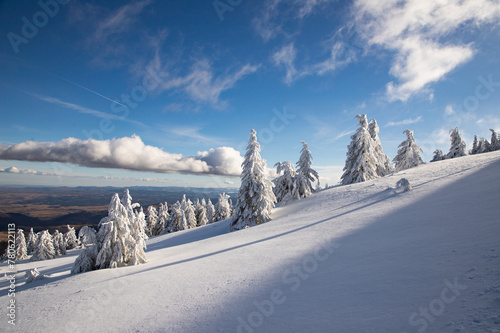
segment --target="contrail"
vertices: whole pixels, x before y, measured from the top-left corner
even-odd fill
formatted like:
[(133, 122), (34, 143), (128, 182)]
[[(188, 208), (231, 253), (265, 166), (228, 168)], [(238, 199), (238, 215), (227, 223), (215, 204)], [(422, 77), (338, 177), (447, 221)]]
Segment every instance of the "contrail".
[(45, 71), (48, 73), (53, 76), (65, 81), (76, 86), (88, 91), (107, 100), (119, 105), (127, 108), (127, 106), (122, 104), (99, 93), (83, 86), (77, 83), (59, 76), (48, 71)]

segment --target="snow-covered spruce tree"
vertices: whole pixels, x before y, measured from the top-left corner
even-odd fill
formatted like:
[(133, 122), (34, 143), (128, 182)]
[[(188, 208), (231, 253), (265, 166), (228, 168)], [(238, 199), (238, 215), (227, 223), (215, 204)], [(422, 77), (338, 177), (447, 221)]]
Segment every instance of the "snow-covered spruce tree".
[(34, 233), (33, 228), (31, 228), (28, 237), (27, 244), (27, 248), (28, 254), (32, 254), (33, 250), (34, 250), (37, 239), (37, 234)]
[(188, 228), (189, 229), (196, 228), (197, 226), (197, 221), (194, 207), (190, 200), (189, 200), (184, 212), (185, 212), (186, 221)]
[(467, 155), (466, 148), (466, 144), (463, 140), (460, 132), (458, 126), (457, 128), (450, 130), (450, 137), (451, 145), (449, 153), (447, 154), (447, 158), (454, 158), (458, 157), (465, 156)]
[(444, 160), (445, 158), (442, 151), (440, 149), (436, 149), (433, 154), (433, 159), (429, 162), (434, 162)]
[(393, 160), (395, 164), (395, 170), (399, 171), (415, 167), (419, 165), (424, 163), (419, 153), (424, 151), (416, 144), (413, 134), (413, 131), (409, 130), (405, 130), (403, 133), (407, 135), (407, 139), (400, 144), (398, 152), (396, 156)]
[(57, 256), (66, 254), (66, 244), (65, 240), (64, 235), (57, 230), (56, 230), (52, 236), (53, 240), (54, 248)]
[[(273, 181), (274, 185), (273, 191), (275, 195), (277, 201), (285, 204), (294, 199), (300, 199), (299, 187), (297, 184), (297, 177), (295, 169), (293, 165), (290, 161), (286, 161), (282, 162), (277, 162), (275, 165), (278, 174), (284, 173)], [(306, 185), (304, 185), (304, 189), (308, 189)]]
[(491, 151), (491, 146), (489, 142), (485, 138), (481, 138), (479, 141), (477, 151), (478, 155), (479, 153), (483, 153)]
[(131, 252), (129, 261), (126, 265), (138, 265), (147, 262), (147, 259), (145, 251), (146, 247), (145, 241), (149, 238), (145, 232), (146, 222), (146, 218), (142, 208), (142, 206), (136, 214), (135, 222), (131, 226), (131, 235), (135, 240), (134, 244), (131, 248)]
[(478, 154), (478, 140), (477, 135), (474, 135), (474, 137), (472, 147), (470, 151), (469, 152), (470, 155)]
[(312, 183), (318, 181), (319, 181), (319, 175), (315, 170), (311, 168), (312, 160), (313, 159), (310, 151), (306, 142), (302, 141), (303, 146), (299, 160), (296, 164), (297, 169), (296, 174), (297, 180), (297, 184), (299, 188), (299, 198), (303, 198), (307, 197), (313, 193), (314, 191)]
[(147, 209), (146, 231), (147, 236), (157, 236), (153, 234), (153, 230), (157, 229), (156, 228), (156, 225), (158, 221), (158, 213), (155, 207), (150, 205)]
[(75, 228), (71, 227), (68, 224), (67, 226), (68, 230), (64, 235), (64, 237), (66, 245), (66, 249), (69, 250), (73, 249), (78, 247), (79, 243), (78, 239), (76, 235)]
[(229, 195), (228, 195), (224, 193), (219, 193), (219, 197), (218, 201), (215, 206), (215, 221), (221, 221), (226, 219), (232, 216), (231, 213), (232, 213), (231, 208), (229, 202)]
[(185, 230), (188, 228), (186, 219), (184, 211), (182, 209), (181, 204), (178, 200), (173, 206), (172, 204), (171, 210), (169, 226), (171, 226), (171, 231), (168, 232), (174, 232), (178, 231)]
[(88, 226), (84, 226), (79, 230), (78, 237), (80, 244), (85, 247), (91, 244), (95, 244), (96, 242), (96, 232), (94, 228)]
[(28, 258), (28, 255), (26, 242), (23, 229), (18, 229), (17, 232), (15, 240), (15, 256), (14, 260), (22, 260)]
[(155, 227), (152, 231), (152, 235), (157, 236), (163, 234), (165, 230), (165, 226), (166, 226), (169, 219), (168, 206), (167, 202), (159, 204), (158, 217)]
[(242, 229), (266, 222), (271, 219), (271, 212), (276, 200), (273, 190), (273, 183), (265, 176), (266, 164), (260, 155), (260, 145), (257, 141), (256, 131), (252, 129), (244, 160), (242, 164), (241, 184), (237, 198), (233, 216), (230, 227), (231, 231)]
[(207, 204), (206, 203), (207, 216), (207, 220), (208, 220), (207, 224), (209, 224), (215, 222), (215, 208), (209, 197)]
[(54, 259), (56, 255), (52, 237), (48, 231), (46, 230), (39, 233), (37, 241), (34, 248), (33, 255), (30, 260), (35, 261), (43, 260)]
[(376, 120), (372, 118), (368, 125), (368, 129), (369, 133), (375, 144), (375, 153), (378, 161), (377, 170), (377, 174), (381, 177), (386, 175), (393, 171), (393, 166), (392, 168), (391, 160), (383, 151), (382, 145), (378, 134), (380, 130)]
[(205, 199), (202, 199), (202, 201), (197, 203), (197, 205), (195, 207), (195, 211), (197, 223), (197, 226), (202, 226), (207, 224), (208, 222), (206, 204)]
[(351, 137), (351, 142), (348, 147), (346, 162), (343, 170), (344, 172), (341, 178), (341, 182), (343, 185), (367, 181), (379, 177), (377, 172), (379, 163), (376, 154), (375, 144), (368, 130), (368, 124), (366, 114), (362, 115), (357, 115), (355, 118), (359, 120), (359, 124), (357, 130)]
[(490, 129), (490, 130), (492, 133), (490, 143), (490, 151), (493, 151), (500, 150), (500, 142), (499, 137), (494, 129)]

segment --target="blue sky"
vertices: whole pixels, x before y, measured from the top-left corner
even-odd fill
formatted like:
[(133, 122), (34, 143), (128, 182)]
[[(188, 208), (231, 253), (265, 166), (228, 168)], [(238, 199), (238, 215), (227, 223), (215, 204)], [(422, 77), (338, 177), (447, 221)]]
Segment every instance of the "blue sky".
[(498, 1), (472, 0), (441, 2), (428, 0), (384, 1), (275, 0), (263, 1), (78, 1), (74, 0), (10, 1), (0, 1), (0, 111), (2, 115), (0, 126), (0, 185), (195, 186), (220, 187), (239, 185), (238, 171), (251, 128), (255, 129), (269, 168), (279, 161), (298, 161), (302, 140), (308, 143), (323, 184), (338, 182), (345, 160), (346, 148), (357, 125), (355, 115), (364, 113), (378, 121), (384, 151), (391, 159), (395, 156), (398, 144), (405, 139), (404, 129), (413, 129), (418, 144), (424, 149), (423, 159), (429, 162), (436, 147), (448, 152), (450, 128), (460, 127), (469, 149), (474, 134), (490, 139), (489, 127), (500, 131), (500, 5)]

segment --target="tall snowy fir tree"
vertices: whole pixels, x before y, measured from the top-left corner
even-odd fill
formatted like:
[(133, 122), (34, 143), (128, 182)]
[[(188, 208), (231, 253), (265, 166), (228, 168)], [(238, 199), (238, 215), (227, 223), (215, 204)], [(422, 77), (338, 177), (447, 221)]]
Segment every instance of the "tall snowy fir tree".
[(150, 236), (157, 236), (153, 234), (153, 230), (155, 230), (157, 222), (158, 222), (158, 213), (155, 207), (153, 206), (149, 206), (147, 210), (146, 235)]
[(157, 236), (163, 234), (165, 230), (165, 228), (169, 219), (168, 206), (167, 202), (159, 204), (158, 217), (155, 227), (152, 231), (152, 236)]
[(188, 227), (185, 214), (179, 201), (177, 201), (171, 208), (170, 220), (169, 224), (169, 228), (168, 232), (172, 232), (189, 229), (188, 228)]
[(207, 220), (208, 220), (207, 224), (215, 222), (215, 208), (212, 202), (211, 201), (209, 198), (206, 206), (207, 214)]
[(27, 248), (28, 254), (32, 254), (33, 250), (34, 250), (37, 239), (37, 234), (34, 233), (33, 228), (31, 228), (28, 237), (27, 244)]
[(381, 177), (386, 175), (393, 171), (391, 160), (383, 151), (382, 145), (380, 140), (378, 134), (380, 130), (376, 120), (372, 118), (368, 125), (368, 129), (369, 133), (375, 144), (375, 153), (377, 161), (377, 174)]
[(378, 177), (379, 162), (376, 155), (375, 143), (368, 130), (368, 124), (366, 114), (358, 115), (355, 118), (359, 120), (359, 124), (355, 134), (351, 136), (351, 142), (348, 148), (346, 161), (341, 178), (341, 182), (343, 185), (367, 181)]
[(197, 223), (197, 226), (202, 226), (207, 224), (208, 223), (207, 214), (206, 204), (205, 199), (202, 199), (202, 201), (197, 203), (195, 207), (195, 211)]
[(312, 183), (319, 181), (319, 175), (315, 170), (311, 168), (312, 162), (312, 156), (307, 144), (303, 141), (300, 142), (304, 145), (303, 146), (299, 160), (296, 164), (297, 170), (296, 169), (297, 184), (300, 198), (304, 198), (310, 196), (314, 191)]
[(215, 221), (221, 221), (231, 217), (232, 215), (232, 211), (229, 202), (229, 195), (220, 192), (218, 201), (215, 207), (215, 218), (214, 216)]
[(28, 258), (28, 254), (26, 241), (25, 238), (23, 229), (18, 229), (16, 234), (15, 241), (15, 256), (14, 260), (22, 260)]
[(56, 230), (52, 236), (53, 240), (54, 247), (56, 254), (56, 256), (65, 255), (66, 253), (66, 243), (64, 235), (57, 230)]
[(52, 237), (48, 231), (49, 230), (45, 230), (40, 232), (38, 236), (32, 256), (30, 260), (35, 261), (43, 260), (54, 259), (56, 255)]
[(420, 146), (417, 145), (414, 138), (413, 131), (409, 130), (406, 130), (403, 132), (408, 138), (399, 145), (399, 149), (395, 158), (394, 157), (395, 169), (396, 171), (400, 171), (406, 169), (412, 168), (424, 163), (420, 155), (420, 152), (423, 152)]
[(76, 233), (74, 228), (67, 225), (67, 227), (68, 231), (64, 234), (64, 237), (66, 245), (66, 249), (70, 250), (78, 247), (79, 243)]
[(470, 151), (469, 152), (470, 155), (478, 154), (479, 153), (478, 148), (478, 140), (477, 135), (474, 135), (474, 137), (472, 147)]
[(241, 183), (230, 227), (231, 231), (239, 230), (269, 221), (271, 218), (271, 213), (276, 200), (273, 190), (273, 184), (266, 176), (266, 164), (260, 155), (260, 145), (257, 140), (256, 131), (251, 129), (251, 134), (242, 166)]
[(500, 150), (500, 142), (499, 137), (495, 130), (494, 129), (490, 129), (490, 130), (492, 133), (490, 143), (490, 151), (493, 151)]
[(458, 126), (457, 128), (450, 130), (450, 136), (451, 146), (449, 152), (446, 157), (447, 158), (454, 158), (458, 157), (465, 156), (467, 155), (466, 148), (466, 143), (463, 141), (462, 136), (460, 132)]

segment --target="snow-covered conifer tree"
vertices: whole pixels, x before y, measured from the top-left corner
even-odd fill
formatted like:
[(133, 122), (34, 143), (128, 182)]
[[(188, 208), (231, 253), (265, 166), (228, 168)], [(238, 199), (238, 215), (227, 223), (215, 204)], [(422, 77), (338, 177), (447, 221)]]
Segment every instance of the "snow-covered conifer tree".
[(81, 246), (85, 246), (96, 243), (96, 232), (94, 228), (88, 226), (83, 226), (79, 231), (78, 236), (79, 242), (83, 245)]
[(413, 135), (413, 131), (409, 130), (406, 130), (403, 132), (408, 138), (399, 145), (399, 149), (397, 155), (394, 159), (395, 166), (395, 170), (399, 171), (417, 166), (424, 163), (419, 153), (423, 151), (416, 143)]
[(298, 180), (299, 191), (299, 195), (302, 199), (312, 194), (314, 191), (312, 183), (319, 180), (319, 175), (315, 170), (311, 168), (312, 160), (312, 156), (310, 150), (309, 152), (308, 144), (303, 141), (300, 142), (304, 145), (303, 146), (299, 160), (296, 164), (297, 170), (296, 172)]
[(54, 259), (56, 255), (55, 249), (53, 243), (52, 237), (48, 231), (46, 230), (39, 233), (37, 241), (35, 245), (35, 248), (33, 252), (33, 256), (31, 257), (31, 261), (36, 261), (43, 260)]
[(145, 232), (146, 222), (146, 218), (142, 208), (142, 206), (136, 214), (136, 218), (134, 222), (131, 226), (131, 235), (134, 240), (134, 244), (130, 248), (131, 251), (129, 260), (127, 265), (136, 265), (141, 264), (147, 262), (147, 258), (145, 253), (146, 245), (145, 240), (149, 239)]
[[(284, 173), (273, 181), (275, 185), (273, 191), (275, 195), (277, 202), (280, 202), (284, 204), (294, 199), (300, 199), (300, 195), (297, 176), (295, 169), (293, 165), (289, 160), (284, 162), (278, 162), (274, 165), (277, 169), (278, 174)], [(308, 187), (304, 181), (303, 191), (307, 191)]]
[(159, 204), (158, 217), (155, 227), (152, 231), (152, 235), (157, 236), (163, 234), (164, 231), (166, 226), (169, 219), (168, 206), (167, 202)]
[(64, 235), (57, 230), (56, 230), (52, 236), (53, 240), (54, 247), (56, 255), (57, 256), (66, 254), (66, 244)]
[(380, 130), (376, 120), (372, 118), (368, 125), (368, 130), (370, 135), (374, 142), (375, 153), (377, 160), (377, 174), (381, 177), (386, 175), (393, 171), (392, 165), (390, 159), (383, 151), (382, 145), (378, 134)]
[(98, 245), (94, 244), (85, 248), (81, 253), (76, 259), (72, 268), (71, 274), (78, 274), (84, 272), (91, 271), (96, 269), (95, 263), (97, 256), (97, 249)]
[(481, 138), (479, 141), (477, 151), (478, 154), (487, 152), (491, 151), (491, 146), (489, 142), (485, 138)]
[(197, 226), (202, 226), (207, 224), (208, 223), (207, 214), (206, 204), (205, 199), (202, 199), (202, 201), (198, 203), (195, 207), (195, 211), (197, 223)]
[(17, 232), (15, 240), (15, 256), (14, 260), (22, 260), (28, 258), (28, 255), (26, 242), (23, 229), (18, 229)]
[(348, 147), (347, 157), (346, 161), (341, 178), (341, 183), (345, 185), (354, 183), (367, 181), (378, 177), (377, 168), (378, 170), (378, 161), (375, 150), (375, 144), (368, 130), (368, 124), (366, 114), (358, 115), (355, 118), (359, 120), (359, 124), (355, 134), (351, 136), (351, 142)]
[(444, 160), (445, 158), (442, 151), (440, 149), (436, 149), (433, 154), (433, 159), (429, 162), (434, 162)]
[(147, 236), (158, 236), (153, 234), (153, 230), (157, 229), (156, 228), (156, 225), (158, 221), (158, 213), (155, 207), (153, 206), (149, 206), (147, 210), (146, 232)]
[(493, 151), (500, 150), (500, 142), (499, 137), (495, 130), (494, 129), (490, 129), (490, 130), (492, 133), (490, 143), (490, 151)]
[(196, 228), (197, 226), (197, 221), (194, 207), (191, 201), (189, 199), (188, 202), (186, 206), (184, 211), (187, 225), (188, 227), (188, 229)]
[(207, 220), (208, 220), (207, 224), (215, 222), (215, 208), (209, 197), (206, 207), (207, 213)]
[(458, 157), (465, 156), (467, 155), (466, 148), (466, 144), (463, 140), (460, 132), (458, 126), (457, 128), (450, 130), (450, 137), (451, 145), (449, 153), (447, 154), (447, 158), (454, 158)]
[(229, 202), (229, 195), (220, 192), (218, 201), (216, 205), (215, 206), (215, 221), (221, 221), (231, 217), (231, 208)]
[(28, 254), (32, 254), (33, 250), (34, 250), (37, 239), (37, 234), (34, 233), (33, 228), (31, 228), (28, 237), (27, 244), (27, 248)]
[(276, 200), (273, 190), (273, 184), (265, 175), (266, 164), (260, 155), (260, 145), (257, 140), (256, 131), (252, 130), (244, 160), (242, 164), (241, 184), (238, 195), (230, 228), (232, 231), (242, 229), (266, 222), (271, 219), (271, 212)]
[(78, 247), (79, 243), (76, 233), (74, 228), (67, 225), (68, 230), (64, 235), (64, 237), (66, 245), (66, 249), (69, 250), (73, 249)]
[(182, 230), (186, 230), (188, 228), (185, 214), (183, 210), (182, 209), (181, 204), (178, 200), (171, 208), (171, 212), (170, 217), (171, 221), (169, 224), (171, 227), (171, 231), (168, 232), (173, 232)]
[(474, 137), (472, 147), (470, 151), (469, 152), (470, 155), (478, 154), (478, 140), (477, 135), (474, 135)]

